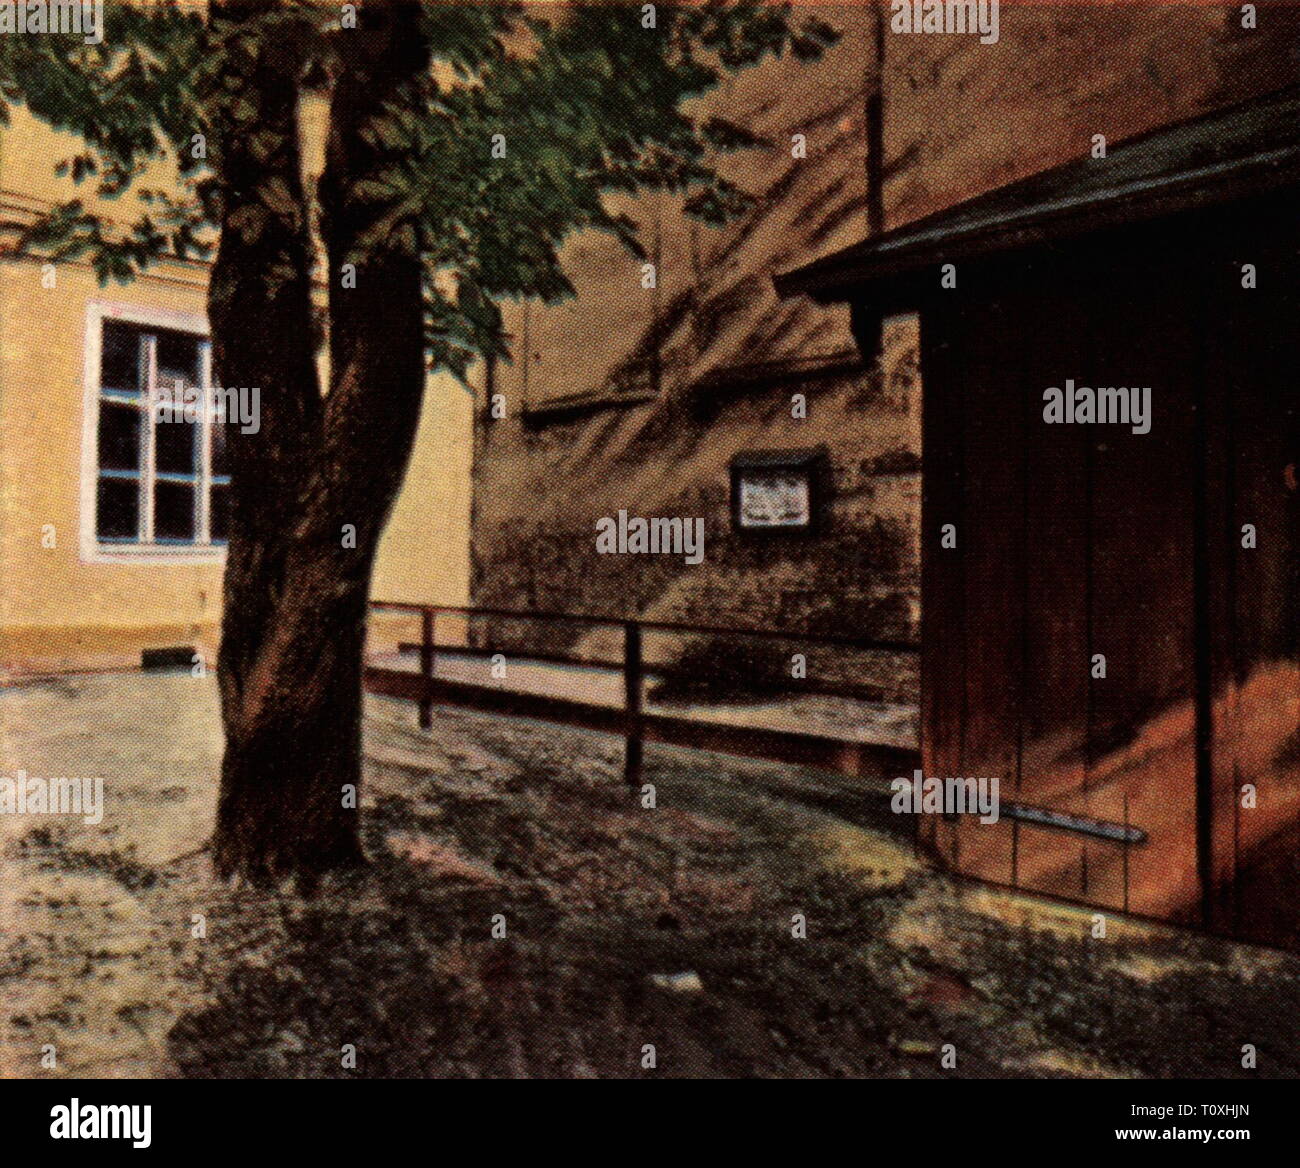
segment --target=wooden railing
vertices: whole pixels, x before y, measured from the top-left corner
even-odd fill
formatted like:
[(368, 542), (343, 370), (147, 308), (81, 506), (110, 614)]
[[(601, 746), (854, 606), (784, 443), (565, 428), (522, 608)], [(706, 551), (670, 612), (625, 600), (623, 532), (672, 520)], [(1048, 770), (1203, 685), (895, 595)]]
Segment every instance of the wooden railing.
[[(701, 625), (672, 622), (638, 620), (630, 622), (622, 618), (556, 612), (446, 606), (425, 606), (372, 601), (372, 608), (400, 611), (428, 611), (434, 613), (446, 613), (511, 620), (529, 620), (623, 627), (632, 622), (642, 631), (743, 638), (757, 638), (833, 646), (859, 651), (911, 655), (919, 654), (919, 645), (907, 640), (869, 639), (823, 634), (788, 633), (731, 626)], [(815, 677), (801, 679), (796, 693), (843, 697), (859, 701), (919, 703), (919, 693), (905, 694), (903, 686)], [(530, 662), (610, 669), (619, 669), (623, 663), (530, 647), (524, 651)], [(521, 652), (515, 648), (499, 645), (454, 645), (455, 652), (463, 655), (487, 657)], [(653, 668), (660, 679), (684, 679), (693, 677), (692, 672), (663, 662)], [(423, 642), (400, 642), (402, 652), (424, 652)], [(796, 692), (792, 685), (787, 692)]]
[[(650, 742), (818, 767), (859, 779), (888, 779), (911, 773), (921, 758), (915, 748), (777, 728), (749, 726), (646, 710), (643, 637), (646, 632), (763, 639), (836, 646), (868, 652), (916, 654), (919, 646), (910, 641), (782, 632), (750, 628), (641, 620), (584, 614), (373, 601), (371, 611), (420, 615), (421, 641), (398, 643), (398, 649), (419, 652), (419, 672), (367, 664), (365, 682), (371, 692), (417, 702), (421, 728), (430, 728), (434, 704), (463, 707), (509, 716), (541, 720), (622, 736), (625, 741), (625, 781), (638, 786), (641, 780), (644, 742)], [(622, 659), (616, 662), (547, 651), (511, 650), (529, 661), (622, 671), (623, 704), (619, 706), (450, 679), (436, 675), (438, 614), (517, 621), (557, 622), (622, 629)], [(824, 681), (799, 685), (798, 694), (817, 693), (862, 698), (868, 687)], [(506, 649), (449, 644), (440, 647), (454, 654), (490, 657)], [(654, 667), (658, 675), (671, 675), (671, 667)]]

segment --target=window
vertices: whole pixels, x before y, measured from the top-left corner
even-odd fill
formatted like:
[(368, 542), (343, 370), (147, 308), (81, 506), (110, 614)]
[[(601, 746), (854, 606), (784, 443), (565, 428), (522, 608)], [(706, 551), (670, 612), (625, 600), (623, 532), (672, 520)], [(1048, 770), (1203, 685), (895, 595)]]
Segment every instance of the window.
[(117, 319), (101, 319), (99, 323), (98, 368), (94, 372), (95, 405), (93, 521), (94, 544), (99, 553), (217, 553), (226, 541), (229, 484), (224, 425), (218, 424), (217, 402), (210, 382), (210, 343), (199, 333)]

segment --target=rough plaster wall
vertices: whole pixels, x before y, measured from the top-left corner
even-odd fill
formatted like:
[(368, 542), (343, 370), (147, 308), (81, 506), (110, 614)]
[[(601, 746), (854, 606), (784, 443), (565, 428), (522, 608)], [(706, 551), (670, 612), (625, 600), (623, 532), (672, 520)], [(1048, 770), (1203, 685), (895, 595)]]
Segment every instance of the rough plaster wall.
[[(820, 14), (842, 29), (845, 39), (818, 65), (778, 61), (732, 80), (713, 100), (714, 108), (765, 136), (770, 146), (725, 160), (723, 171), (759, 196), (752, 214), (721, 232), (683, 223), (665, 199), (642, 200), (632, 208), (657, 243), (661, 279), (654, 295), (641, 290), (637, 265), (602, 243), (575, 241), (566, 257), (580, 295), (561, 309), (530, 309), (525, 353), (522, 313), (515, 313), (516, 363), (497, 374), (512, 416), (483, 426), (476, 465), (474, 543), (476, 604), (624, 614), (889, 637), (914, 635), (919, 614), (919, 475), (867, 471), (913, 466), (920, 451), (915, 327), (903, 321), (890, 328), (882, 385), (872, 378), (773, 386), (700, 404), (700, 379), (748, 363), (845, 352), (851, 345), (845, 311), (776, 298), (769, 277), (860, 239), (865, 233), (864, 85), (870, 69), (868, 14), (863, 6), (826, 6)], [(1003, 4), (1000, 43), (986, 47), (970, 36), (888, 36), (886, 76), (887, 226), (895, 226), (1079, 155), (1099, 132), (1111, 142), (1292, 82), (1300, 75), (1295, 4), (1261, 5), (1261, 29), (1240, 31), (1239, 6)], [(831, 532), (812, 543), (755, 546), (730, 535), (727, 463), (739, 449), (822, 444), (830, 446), (835, 482)], [(624, 507), (633, 515), (705, 517), (706, 562), (695, 568), (667, 556), (598, 556), (594, 550), (595, 521)], [(518, 407), (614, 384), (629, 355), (642, 358), (656, 351), (664, 372), (659, 397), (650, 405), (612, 409), (530, 430), (519, 421)], [(790, 393), (808, 394), (808, 421), (790, 419)], [(790, 158), (790, 134), (807, 134), (808, 159)]]
[[(808, 395), (808, 419), (792, 419), (789, 393), (741, 394), (703, 410), (681, 399), (533, 429), (512, 419), (486, 423), (479, 454), (475, 498), (478, 568), (475, 601), (479, 605), (621, 615), (637, 613), (661, 620), (914, 638), (919, 607), (919, 414), (914, 362), (915, 326), (903, 318), (887, 330), (886, 367), (891, 375), (884, 390), (852, 377), (793, 386)], [(823, 445), (829, 449), (832, 478), (824, 533), (810, 539), (757, 539), (732, 533), (729, 510), (729, 461), (738, 450)], [(705, 526), (704, 562), (694, 567), (668, 555), (597, 555), (594, 550), (595, 520), (622, 508), (634, 515), (703, 517)], [(619, 644), (609, 637), (585, 637), (582, 651), (616, 656)], [(651, 661), (681, 649), (664, 640), (646, 646)], [(548, 630), (567, 642), (582, 630), (564, 626)], [(534, 640), (543, 630), (532, 625), (525, 635)]]

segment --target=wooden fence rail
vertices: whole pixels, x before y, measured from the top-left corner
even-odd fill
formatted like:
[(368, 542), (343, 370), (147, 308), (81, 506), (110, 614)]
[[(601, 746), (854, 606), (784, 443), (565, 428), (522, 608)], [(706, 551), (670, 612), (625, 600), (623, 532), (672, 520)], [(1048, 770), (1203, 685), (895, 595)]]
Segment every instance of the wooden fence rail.
[[(631, 785), (641, 784), (644, 742), (683, 746), (746, 757), (762, 758), (825, 769), (857, 779), (887, 779), (911, 773), (921, 758), (916, 749), (796, 731), (738, 725), (644, 711), (643, 632), (688, 632), (816, 642), (863, 649), (918, 652), (912, 643), (753, 629), (623, 619), (579, 614), (374, 601), (371, 610), (420, 615), (419, 672), (366, 665), (365, 684), (370, 692), (415, 701), (422, 729), (432, 726), (432, 706), (441, 704), (549, 722), (623, 736), (625, 743), (624, 779)], [(436, 677), (436, 617), (441, 613), (502, 619), (561, 621), (623, 628), (623, 704), (609, 705)], [(557, 654), (528, 654), (528, 659), (617, 669), (613, 662), (590, 662)], [(446, 649), (454, 653), (480, 651), (447, 644)], [(398, 648), (418, 647), (401, 641)]]
[[(799, 695), (837, 696), (859, 701), (916, 703), (918, 698), (905, 693), (902, 686), (890, 686), (859, 681), (851, 682), (809, 677), (800, 681), (797, 691)], [(525, 651), (529, 662), (620, 671), (623, 664), (621, 658), (617, 661), (530, 648)], [(489, 659), (498, 654), (507, 655), (518, 650), (499, 643), (490, 645), (466, 645), (444, 646), (449, 655)], [(663, 680), (687, 680), (698, 677), (695, 671), (670, 664), (658, 663), (647, 668), (647, 675)], [(398, 641), (398, 652), (419, 654), (423, 647), (419, 641)], [(753, 692), (759, 696), (787, 694), (795, 691), (772, 688), (767, 690), (756, 688)]]
[[(920, 647), (917, 642), (903, 639), (854, 637), (834, 634), (796, 632), (736, 626), (723, 626), (649, 620), (638, 618), (634, 622), (644, 631), (728, 635), (835, 645), (867, 650), (919, 653)], [(413, 613), (431, 612), (479, 617), (620, 627), (628, 623), (628, 618), (609, 615), (576, 613), (551, 610), (520, 610), (488, 607), (433, 605), (404, 602), (370, 601), (371, 610)]]

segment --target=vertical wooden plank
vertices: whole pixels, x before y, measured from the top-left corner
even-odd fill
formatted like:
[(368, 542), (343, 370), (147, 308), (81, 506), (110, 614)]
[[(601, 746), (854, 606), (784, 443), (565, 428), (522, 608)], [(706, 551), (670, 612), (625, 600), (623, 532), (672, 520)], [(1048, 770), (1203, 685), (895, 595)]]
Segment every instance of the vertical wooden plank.
[[(956, 774), (961, 760), (961, 722), (964, 691), (963, 581), (961, 417), (962, 406), (956, 338), (957, 314), (940, 299), (922, 309), (920, 324), (922, 402), (922, 496), (921, 729), (922, 769), (927, 777)], [(942, 856), (951, 859), (952, 831), (936, 817), (926, 817), (922, 840)], [(953, 524), (959, 532), (956, 549), (941, 548), (941, 533), (946, 524)]]
[[(1255, 290), (1239, 289), (1239, 270), (1228, 273), (1219, 310), (1223, 354), (1216, 371), (1230, 396), (1233, 433), (1234, 515), (1222, 538), (1232, 546), (1233, 701), (1218, 701), (1216, 730), (1226, 741), (1216, 746), (1214, 868), (1221, 892), (1216, 908), (1223, 927), (1249, 939), (1283, 945), (1300, 942), (1295, 889), (1300, 870), (1300, 662), (1296, 611), (1300, 589), (1300, 490), (1293, 485), (1300, 474), (1300, 413), (1295, 405), (1293, 380), (1300, 358), (1295, 322), (1300, 318), (1300, 297), (1284, 271), (1288, 249), (1279, 245), (1270, 279)], [(1242, 547), (1244, 524), (1253, 526), (1255, 548)], [(1255, 807), (1241, 807), (1242, 789), (1250, 787)]]
[[(1151, 388), (1150, 432), (1137, 434), (1130, 423), (1089, 426), (1091, 478), (1090, 654), (1105, 655), (1105, 678), (1089, 675), (1090, 736), (1085, 811), (1118, 822), (1126, 801), (1129, 815), (1150, 837), (1128, 860), (1131, 910), (1194, 921), (1200, 910), (1196, 862), (1197, 616), (1204, 632), (1206, 566), (1197, 562), (1198, 541), (1203, 545), (1207, 491), (1201, 459), (1201, 373), (1196, 360), (1196, 285), (1182, 281), (1121, 281), (1105, 301), (1086, 384), (1092, 387)], [(1098, 841), (1085, 844), (1089, 902), (1122, 908), (1124, 859), (1119, 846)]]
[(1219, 932), (1232, 932), (1237, 823), (1235, 798), (1241, 667), (1236, 613), (1239, 539), (1233, 534), (1238, 522), (1237, 486), (1240, 458), (1235, 385), (1243, 378), (1238, 359), (1239, 340), (1228, 295), (1232, 269), (1211, 249), (1197, 275), (1200, 291), (1197, 315), (1206, 441), (1201, 455), (1206, 512), (1204, 553), (1208, 572), (1209, 661), (1208, 666), (1209, 767), (1212, 862), (1207, 926)]
[[(1024, 298), (1018, 325), (1025, 347), (1024, 390), (1031, 400), (1025, 437), (1026, 494), (1022, 730), (1019, 797), (1024, 803), (1077, 813), (1085, 781), (1088, 719), (1088, 631), (1087, 563), (1089, 510), (1087, 500), (1086, 426), (1045, 421), (1043, 394), (1050, 386), (1064, 390), (1067, 379), (1085, 377), (1090, 303), (1065, 291), (1057, 278)], [(1029, 889), (1072, 898), (1083, 896), (1083, 842), (1078, 836), (1024, 824), (1018, 830), (1018, 884)]]
[[(1207, 298), (1215, 330), (1207, 354), (1207, 386), (1218, 386), (1223, 402), (1227, 503), (1216, 556), (1223, 573), (1223, 617), (1228, 644), (1212, 677), (1214, 704), (1215, 866), (1217, 926), (1235, 934), (1240, 918), (1238, 875), (1242, 822), (1239, 793), (1245, 778), (1241, 764), (1242, 734), (1247, 722), (1241, 699), (1254, 663), (1261, 662), (1258, 611), (1277, 611), (1280, 598), (1270, 586), (1271, 569), (1286, 542), (1284, 460), (1280, 442), (1269, 442), (1268, 411), (1260, 409), (1258, 370), (1243, 322), (1241, 306), (1226, 281), (1238, 282), (1224, 269), (1225, 287), (1211, 290)], [(1242, 525), (1251, 524), (1256, 548), (1242, 548)], [(1251, 604), (1242, 605), (1243, 589)]]
[[(977, 779), (998, 778), (1000, 800), (1010, 801), (1018, 781), (1021, 682), (1024, 525), (1023, 456), (1023, 406), (1018, 329), (1013, 315), (991, 285), (988, 297), (966, 305), (962, 314), (961, 342), (963, 417), (963, 578), (965, 619), (964, 729), (959, 769), (938, 774)], [(961, 871), (1001, 883), (1013, 883), (1013, 821), (1004, 818), (991, 825), (968, 813), (956, 826)]]

